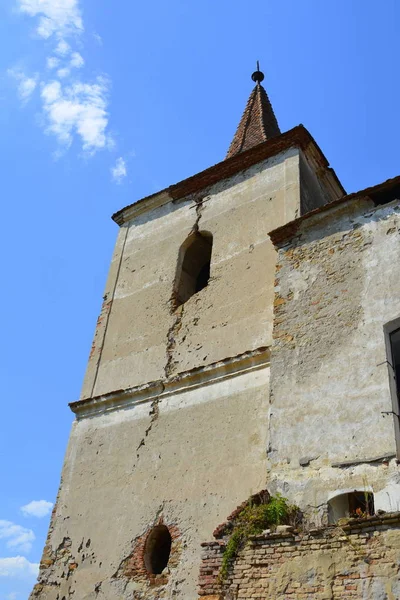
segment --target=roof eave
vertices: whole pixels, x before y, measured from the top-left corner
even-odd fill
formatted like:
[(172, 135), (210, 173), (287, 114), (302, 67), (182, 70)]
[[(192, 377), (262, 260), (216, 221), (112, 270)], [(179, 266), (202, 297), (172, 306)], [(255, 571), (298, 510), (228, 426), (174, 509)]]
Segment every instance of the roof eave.
[(341, 205), (363, 199), (370, 198), (374, 204), (381, 204), (385, 203), (373, 199), (400, 187), (400, 175), (387, 180), (381, 183), (347, 195), (346, 194), (329, 203), (315, 209), (269, 232), (269, 235), (274, 245), (280, 247), (294, 237), (297, 233), (300, 227), (306, 222), (312, 223), (314, 217), (332, 210)]
[(123, 208), (112, 215), (112, 219), (120, 226), (136, 216), (172, 201), (180, 199), (215, 184), (236, 174), (266, 159), (274, 156), (292, 147), (301, 148), (306, 155), (311, 146), (313, 156), (317, 159), (319, 168), (327, 173), (333, 185), (341, 191), (341, 195), (345, 194), (345, 190), (313, 137), (303, 125), (299, 125), (278, 136), (222, 161), (207, 169)]

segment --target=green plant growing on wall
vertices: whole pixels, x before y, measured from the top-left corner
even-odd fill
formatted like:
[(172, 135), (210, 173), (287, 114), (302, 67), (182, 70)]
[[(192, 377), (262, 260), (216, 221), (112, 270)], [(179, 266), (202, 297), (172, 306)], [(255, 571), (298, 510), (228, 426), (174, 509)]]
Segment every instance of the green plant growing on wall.
[(231, 565), (239, 550), (245, 546), (251, 536), (258, 535), (262, 533), (266, 528), (274, 528), (281, 524), (290, 524), (293, 519), (299, 515), (299, 510), (297, 506), (288, 504), (288, 500), (278, 493), (274, 496), (271, 496), (267, 502), (255, 505), (250, 503), (241, 511), (234, 521), (230, 535), (224, 551), (219, 577), (221, 583), (226, 579)]
[(272, 496), (268, 504), (266, 504), (266, 515), (270, 525), (277, 526), (281, 524), (288, 519), (289, 515), (293, 512), (294, 507), (288, 505), (287, 500), (278, 493), (276, 496)]

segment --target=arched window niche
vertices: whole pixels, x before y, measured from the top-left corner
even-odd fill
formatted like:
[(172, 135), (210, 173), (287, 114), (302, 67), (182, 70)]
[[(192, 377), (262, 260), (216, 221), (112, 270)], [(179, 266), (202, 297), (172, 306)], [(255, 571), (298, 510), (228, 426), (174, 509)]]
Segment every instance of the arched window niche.
[(149, 575), (154, 575), (161, 574), (163, 570), (167, 567), (171, 551), (172, 540), (171, 535), (168, 529), (165, 525), (161, 524), (154, 527), (149, 534), (146, 540), (144, 555), (144, 561), (145, 567)]
[(336, 524), (341, 518), (348, 518), (372, 516), (375, 512), (374, 503), (374, 496), (370, 488), (366, 490), (344, 490), (336, 492), (328, 501), (328, 524)]
[(210, 267), (212, 251), (213, 238), (212, 234), (206, 231), (199, 231), (190, 235), (181, 246), (179, 251), (177, 268), (174, 288), (175, 308), (183, 304), (196, 293), (200, 291), (207, 286), (210, 276)]

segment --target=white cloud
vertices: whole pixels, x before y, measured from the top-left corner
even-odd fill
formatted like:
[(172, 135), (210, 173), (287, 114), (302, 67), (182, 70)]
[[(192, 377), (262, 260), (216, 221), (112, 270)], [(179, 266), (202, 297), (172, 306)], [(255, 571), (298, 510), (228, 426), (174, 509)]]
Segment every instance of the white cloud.
[(123, 180), (127, 175), (127, 169), (125, 160), (121, 157), (119, 157), (116, 161), (115, 165), (111, 168), (111, 172), (113, 180), (118, 184), (121, 184)]
[[(79, 80), (73, 73), (85, 65), (84, 57), (76, 49), (73, 42), (84, 30), (79, 0), (16, 0), (21, 12), (37, 19), (37, 32), (42, 38), (53, 38), (53, 49), (46, 61), (47, 75), (41, 74), (40, 84), (44, 126), (46, 133), (53, 134), (61, 146), (56, 152), (59, 157), (76, 139), (80, 141), (83, 149), (88, 154), (93, 154), (99, 149), (112, 147), (113, 141), (108, 131), (108, 99), (109, 83), (105, 77), (99, 77), (93, 82)], [(39, 76), (28, 77), (21, 73), (18, 77), (18, 94), (25, 103), (39, 84)], [(53, 71), (50, 81), (48, 77), (49, 71)], [(96, 34), (96, 39), (100, 42), (101, 38)]]
[(7, 595), (7, 600), (16, 600), (18, 596), (18, 593), (14, 592), (11, 592), (11, 593)]
[(80, 10), (78, 6), (78, 0), (18, 0), (20, 11), (34, 17), (38, 17), (39, 19), (36, 31), (38, 35), (44, 38), (48, 38), (54, 34), (58, 36), (69, 34), (80, 34), (83, 30), (83, 23)]
[(60, 40), (56, 47), (54, 51), (57, 54), (61, 56), (65, 56), (71, 51), (71, 47), (70, 46), (64, 39)]
[[(71, 68), (82, 68), (85, 62), (83, 58), (79, 52), (72, 52), (71, 57), (69, 63), (62, 67), (57, 70), (56, 74), (58, 78), (63, 79), (71, 75)], [(47, 67), (51, 69), (60, 66), (60, 59), (54, 56), (47, 59)]]
[(98, 44), (101, 45), (103, 44), (103, 41), (100, 35), (96, 32), (92, 33), (93, 37)]
[(51, 103), (55, 101), (60, 98), (61, 94), (61, 85), (59, 81), (54, 81), (50, 83), (43, 86), (41, 95), (45, 103)]
[(71, 57), (70, 66), (74, 68), (79, 68), (83, 67), (85, 61), (84, 60), (82, 56), (77, 52), (73, 52), (71, 55)]
[(13, 549), (27, 554), (32, 548), (32, 544), (35, 539), (34, 531), (4, 520), (0, 520), (0, 539), (7, 540), (6, 544), (7, 548)]
[(57, 76), (61, 79), (62, 79), (69, 76), (70, 74), (70, 69), (66, 67), (62, 68), (57, 70)]
[(53, 56), (47, 58), (47, 68), (52, 69), (56, 68), (59, 66), (60, 62), (59, 58)]
[(43, 500), (37, 501), (32, 501), (26, 505), (22, 506), (21, 510), (24, 516), (32, 516), (40, 518), (47, 516), (51, 511), (53, 507), (53, 503)]
[(25, 77), (20, 82), (18, 87), (18, 91), (19, 95), (22, 100), (27, 101), (30, 97), (34, 91), (37, 85), (37, 78)]
[(36, 88), (38, 81), (38, 73), (31, 77), (26, 76), (21, 70), (15, 69), (9, 69), (7, 72), (9, 76), (13, 77), (18, 83), (18, 94), (20, 98), (24, 103), (28, 101)]
[[(5, 577), (28, 578), (37, 577), (39, 570), (39, 563), (32, 563), (24, 557), (20, 556), (16, 556), (14, 557), (4, 558), (0, 558), (0, 577)], [(11, 598), (13, 597), (11, 594)], [(16, 597), (14, 594), (14, 598)]]
[(68, 148), (77, 134), (81, 139), (83, 150), (91, 154), (107, 146), (110, 140), (106, 130), (108, 124), (107, 101), (108, 85), (104, 78), (98, 77), (95, 83), (91, 84), (76, 82), (67, 87), (63, 88), (58, 80), (44, 85), (41, 92), (47, 124), (46, 131), (55, 135), (60, 143)]

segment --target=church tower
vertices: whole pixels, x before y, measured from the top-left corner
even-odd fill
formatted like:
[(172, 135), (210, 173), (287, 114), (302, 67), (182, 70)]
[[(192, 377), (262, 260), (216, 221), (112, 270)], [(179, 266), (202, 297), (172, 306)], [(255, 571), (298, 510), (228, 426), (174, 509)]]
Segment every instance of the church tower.
[(30, 600), (105, 600), (171, 598), (196, 600), (201, 543), (211, 538), (213, 530), (243, 500), (266, 486), (269, 419), (269, 366), (272, 337), (276, 251), (267, 233), (343, 195), (344, 190), (316, 143), (303, 125), (281, 133), (263, 83), (264, 75), (257, 69), (252, 77), (255, 84), (225, 160), (197, 174), (120, 210), (112, 216), (119, 230), (80, 400), (69, 405), (76, 416), (66, 455), (60, 488), (41, 564), (40, 577)]

